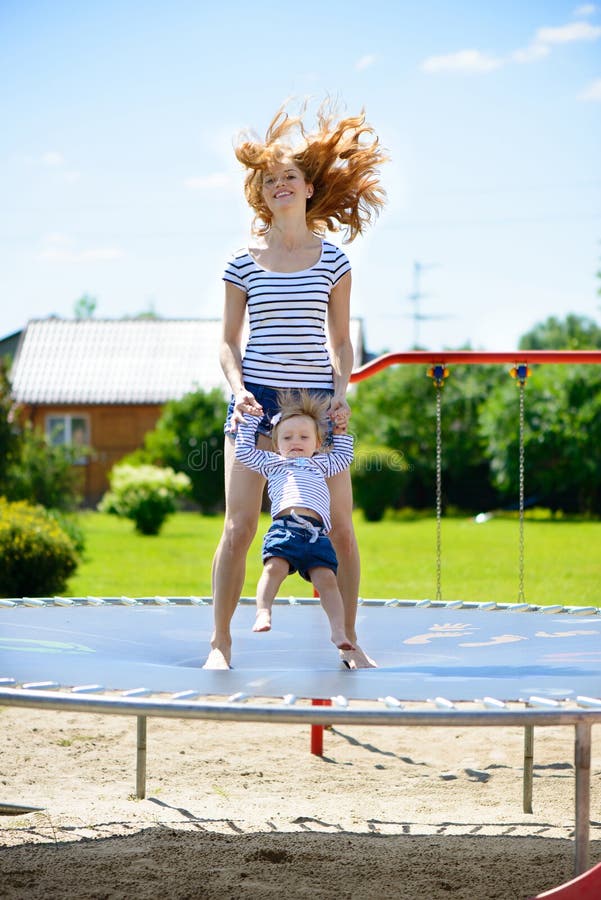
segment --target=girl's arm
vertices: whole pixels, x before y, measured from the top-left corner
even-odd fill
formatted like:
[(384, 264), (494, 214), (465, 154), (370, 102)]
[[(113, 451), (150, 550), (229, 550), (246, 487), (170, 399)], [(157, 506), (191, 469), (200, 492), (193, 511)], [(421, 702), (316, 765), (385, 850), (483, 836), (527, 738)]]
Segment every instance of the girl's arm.
[(260, 420), (258, 416), (247, 415), (243, 417), (235, 437), (235, 453), (237, 460), (249, 468), (267, 477), (270, 460), (275, 459), (275, 454), (257, 448), (255, 441), (256, 433)]
[(348, 468), (352, 464), (354, 454), (353, 447), (353, 436), (345, 434), (334, 434), (333, 439), (333, 449), (326, 453), (320, 454), (314, 458), (318, 463), (322, 469), (326, 478), (329, 478)]

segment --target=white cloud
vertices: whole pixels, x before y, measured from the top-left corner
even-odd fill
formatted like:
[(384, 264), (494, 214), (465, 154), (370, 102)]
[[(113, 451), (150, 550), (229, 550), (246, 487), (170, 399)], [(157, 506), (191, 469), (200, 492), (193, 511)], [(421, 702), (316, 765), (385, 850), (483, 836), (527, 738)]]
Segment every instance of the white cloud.
[(591, 3), (592, 4), (585, 4), (581, 5), (574, 10), (574, 16), (579, 17), (585, 17), (593, 15), (596, 11), (597, 8), (596, 5)]
[(358, 59), (354, 66), (357, 71), (362, 71), (372, 66), (376, 61), (376, 56), (372, 54), (367, 54)]
[(478, 51), (470, 49), (446, 55), (429, 57), (422, 62), (421, 66), (422, 70), (431, 73), (436, 73), (444, 71), (485, 72), (497, 69), (503, 65), (503, 60)]
[(517, 63), (528, 63), (537, 61), (542, 59), (549, 55), (550, 49), (547, 45), (534, 42), (527, 47), (513, 52), (510, 58)]
[(599, 78), (590, 83), (580, 94), (579, 99), (586, 101), (592, 101), (601, 102), (601, 78)]
[(559, 44), (570, 43), (580, 41), (588, 41), (597, 40), (601, 35), (601, 27), (592, 25), (586, 22), (574, 22), (566, 25), (554, 27), (545, 27), (539, 28), (536, 32), (534, 42), (536, 44)]
[(184, 183), (187, 188), (194, 190), (207, 190), (230, 187), (232, 184), (232, 178), (228, 173), (222, 172), (218, 172), (205, 176), (187, 178)]
[[(594, 26), (587, 22), (580, 21), (554, 27), (542, 27), (537, 30), (530, 44), (523, 48), (514, 51), (505, 59), (472, 49), (445, 55), (428, 57), (421, 63), (421, 70), (431, 73), (447, 71), (483, 73), (495, 70), (511, 62), (520, 64), (535, 62), (543, 59), (549, 55), (553, 46), (584, 41), (595, 41), (601, 37), (601, 26)], [(596, 7), (592, 4), (586, 4), (576, 9), (575, 14), (588, 15), (595, 11)]]

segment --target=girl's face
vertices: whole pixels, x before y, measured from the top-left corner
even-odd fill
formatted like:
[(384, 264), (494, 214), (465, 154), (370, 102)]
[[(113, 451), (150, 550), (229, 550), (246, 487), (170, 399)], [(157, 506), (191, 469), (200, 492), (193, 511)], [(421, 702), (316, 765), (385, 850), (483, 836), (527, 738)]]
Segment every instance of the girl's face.
[(285, 160), (277, 163), (264, 172), (262, 180), (262, 192), (264, 201), (272, 213), (292, 207), (297, 206), (304, 209), (307, 200), (313, 193), (313, 187), (305, 181), (305, 176), (297, 165), (290, 160)]
[(280, 455), (287, 458), (302, 457), (310, 457), (319, 449), (319, 440), (315, 421), (310, 416), (299, 415), (292, 416), (278, 425), (275, 446)]

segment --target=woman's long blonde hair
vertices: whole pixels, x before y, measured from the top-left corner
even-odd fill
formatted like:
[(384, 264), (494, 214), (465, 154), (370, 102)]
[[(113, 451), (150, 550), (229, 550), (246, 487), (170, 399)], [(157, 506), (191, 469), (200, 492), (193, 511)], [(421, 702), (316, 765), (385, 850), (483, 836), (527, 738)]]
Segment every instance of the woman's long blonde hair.
[(255, 213), (252, 230), (259, 234), (265, 234), (271, 226), (272, 216), (262, 196), (263, 175), (269, 168), (283, 160), (291, 159), (314, 189), (313, 195), (307, 202), (307, 227), (318, 234), (342, 230), (346, 232), (345, 242), (350, 242), (376, 218), (385, 202), (386, 195), (380, 184), (379, 167), (387, 158), (373, 129), (366, 121), (364, 112), (357, 116), (337, 119), (334, 104), (325, 100), (316, 113), (317, 129), (311, 133), (306, 130), (302, 118), (305, 106), (297, 116), (290, 116), (283, 105), (269, 124), (264, 141), (250, 134), (243, 135), (235, 147), (236, 157), (247, 170), (244, 187), (246, 199)]

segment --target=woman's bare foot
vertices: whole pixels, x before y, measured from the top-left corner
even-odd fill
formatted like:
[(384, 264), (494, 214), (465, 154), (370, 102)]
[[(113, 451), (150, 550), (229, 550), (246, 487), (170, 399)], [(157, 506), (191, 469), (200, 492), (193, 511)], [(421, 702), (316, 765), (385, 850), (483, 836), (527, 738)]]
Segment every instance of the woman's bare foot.
[(231, 637), (227, 636), (222, 639), (213, 634), (211, 641), (211, 649), (202, 669), (217, 670), (226, 670), (231, 668)]
[(331, 637), (332, 641), (340, 651), (354, 651), (355, 647), (350, 641), (342, 629), (338, 630), (332, 630)]
[(252, 629), (253, 632), (266, 632), (271, 630), (271, 612), (268, 610), (259, 610), (256, 614), (256, 619)]
[(203, 664), (203, 669), (208, 670), (229, 670), (231, 667), (222, 651), (214, 647), (210, 652), (204, 665)]
[(344, 648), (340, 648), (340, 659), (348, 669), (377, 668), (377, 663), (372, 659), (357, 645), (350, 649)]

